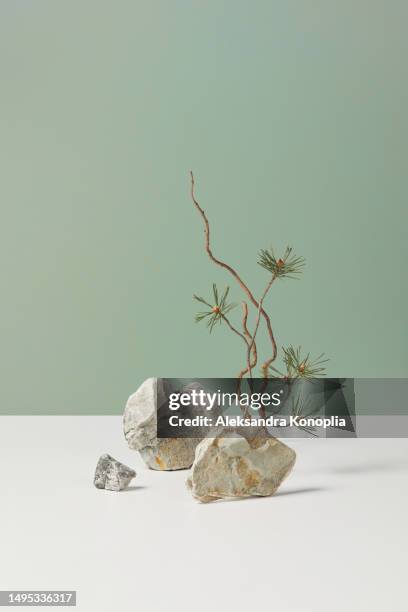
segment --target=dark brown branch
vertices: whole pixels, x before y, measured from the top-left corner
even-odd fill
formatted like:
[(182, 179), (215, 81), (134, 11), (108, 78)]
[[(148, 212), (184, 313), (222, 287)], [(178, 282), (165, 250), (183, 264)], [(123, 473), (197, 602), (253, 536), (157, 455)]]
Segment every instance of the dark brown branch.
[(193, 172), (190, 170), (191, 182), (191, 197), (204, 222), (205, 244), (206, 251), (209, 257), (214, 263), (227, 270), (235, 279), (246, 294), (251, 302), (260, 312), (265, 321), (272, 347), (272, 357), (262, 365), (262, 369), (266, 378), (268, 366), (276, 359), (277, 353), (277, 347), (272, 328), (271, 322), (269, 316), (255, 298), (250, 290), (235, 270), (231, 266), (215, 257), (212, 252), (210, 246), (210, 229), (208, 220), (204, 211), (200, 206), (195, 197), (194, 188), (195, 184)]

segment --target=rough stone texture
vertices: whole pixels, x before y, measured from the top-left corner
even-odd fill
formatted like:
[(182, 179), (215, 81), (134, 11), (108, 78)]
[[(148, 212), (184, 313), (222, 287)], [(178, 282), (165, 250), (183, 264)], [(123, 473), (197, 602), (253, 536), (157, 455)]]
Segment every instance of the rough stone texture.
[(119, 491), (127, 487), (130, 481), (136, 476), (136, 472), (130, 468), (116, 460), (108, 454), (104, 454), (100, 458), (97, 464), (94, 479), (94, 486), (100, 489), (105, 489), (113, 491)]
[(263, 433), (251, 438), (236, 433), (223, 430), (215, 438), (205, 437), (196, 448), (195, 458), (187, 484), (194, 497), (203, 502), (215, 501), (220, 498), (237, 498), (253, 496), (268, 496), (273, 495), (292, 469), (296, 459), (296, 452), (277, 439)]
[[(169, 395), (173, 390), (167, 380), (159, 378), (148, 378), (134, 394), (130, 396), (126, 405), (123, 424), (124, 428), (124, 434), (130, 448), (139, 451), (147, 466), (152, 469), (159, 470), (171, 470), (186, 469), (192, 466), (196, 446), (200, 440), (195, 438), (190, 439), (184, 438), (166, 438), (158, 439), (156, 435), (157, 429), (157, 407), (165, 403)], [(187, 386), (183, 391), (188, 392)], [(189, 388), (198, 388), (189, 385)]]

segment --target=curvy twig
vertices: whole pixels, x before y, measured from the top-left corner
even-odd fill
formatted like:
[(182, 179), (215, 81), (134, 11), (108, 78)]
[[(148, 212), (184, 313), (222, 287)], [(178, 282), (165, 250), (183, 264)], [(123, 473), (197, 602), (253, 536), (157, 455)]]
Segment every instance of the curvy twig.
[[(256, 367), (257, 361), (257, 349), (256, 344), (253, 340), (253, 338), (250, 333), (247, 326), (248, 312), (248, 308), (247, 304), (244, 300), (242, 303), (243, 311), (242, 325), (244, 333), (248, 340), (247, 361), (247, 367), (240, 372), (238, 380), (238, 393), (240, 393), (241, 386), (241, 382), (244, 376), (249, 372), (250, 380), (250, 387), (252, 392), (252, 368)], [(250, 417), (249, 407), (245, 407), (244, 412), (244, 417)], [(253, 356), (253, 362), (250, 361), (251, 349)]]
[[(259, 302), (254, 332), (253, 333), (251, 342), (247, 349), (248, 355), (248, 359), (250, 358), (250, 354), (253, 346), (254, 345), (260, 322), (260, 318), (264, 300), (265, 300), (266, 296), (273, 284), (276, 278), (276, 274), (273, 274), (264, 291)], [(262, 366), (263, 373), (265, 379), (267, 376), (267, 371), (271, 362), (272, 363), (275, 357), (270, 360), (264, 363)]]
[[(248, 372), (252, 378), (252, 368), (256, 367), (257, 361), (257, 349), (254, 337), (250, 333), (247, 326), (248, 312), (248, 307), (246, 302), (242, 302), (243, 312), (242, 326), (243, 326), (244, 333), (248, 341), (247, 364), (248, 362), (247, 368), (241, 371), (240, 378), (244, 377)], [(252, 350), (253, 356), (253, 362), (250, 361), (250, 354)]]
[(264, 319), (267, 327), (268, 333), (272, 347), (272, 357), (262, 365), (262, 371), (264, 372), (264, 376), (266, 377), (269, 366), (276, 358), (277, 354), (277, 347), (272, 328), (270, 318), (263, 308), (262, 304), (259, 304), (250, 290), (235, 270), (228, 264), (216, 258), (213, 254), (210, 247), (210, 229), (208, 220), (204, 211), (199, 204), (195, 196), (194, 188), (195, 186), (194, 176), (192, 171), (190, 171), (191, 181), (191, 197), (195, 206), (200, 214), (204, 222), (205, 244), (205, 249), (209, 257), (214, 263), (228, 271), (233, 276), (247, 296), (255, 308), (259, 309), (260, 313)]
[[(221, 317), (226, 323), (231, 330), (232, 331), (241, 338), (242, 338), (248, 349), (249, 342), (246, 337), (233, 326), (229, 320), (225, 315), (221, 314)], [(241, 371), (238, 376), (240, 380), (246, 372), (251, 371), (251, 367), (250, 358), (248, 358), (247, 367), (246, 369)]]

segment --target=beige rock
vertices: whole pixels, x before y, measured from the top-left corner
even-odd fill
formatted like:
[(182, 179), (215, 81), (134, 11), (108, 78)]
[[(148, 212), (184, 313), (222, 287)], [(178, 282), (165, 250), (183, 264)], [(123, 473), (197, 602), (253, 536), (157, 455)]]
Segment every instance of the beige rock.
[(195, 449), (199, 441), (198, 439), (180, 438), (158, 438), (154, 444), (147, 446), (139, 451), (146, 464), (150, 469), (159, 470), (173, 470), (186, 469), (190, 468), (194, 460), (195, 453)]
[(208, 437), (202, 440), (196, 449), (195, 458), (187, 484), (194, 497), (203, 502), (208, 502), (223, 498), (239, 498), (253, 496), (268, 496), (273, 495), (292, 469), (296, 459), (296, 452), (278, 440), (268, 435), (263, 431), (254, 437), (248, 438), (237, 433), (223, 430), (214, 438)]
[(193, 463), (195, 452), (199, 439), (179, 438), (157, 438), (157, 406), (161, 406), (165, 402), (171, 390), (168, 380), (159, 378), (148, 378), (134, 394), (130, 396), (126, 405), (123, 421), (124, 434), (130, 448), (139, 451), (143, 459), (148, 467), (155, 470), (176, 470), (189, 468)]

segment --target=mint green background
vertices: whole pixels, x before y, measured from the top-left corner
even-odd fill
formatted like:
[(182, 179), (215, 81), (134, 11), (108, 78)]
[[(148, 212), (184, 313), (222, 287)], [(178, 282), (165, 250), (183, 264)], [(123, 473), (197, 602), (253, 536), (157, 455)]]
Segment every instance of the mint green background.
[(188, 169), (195, 169), (198, 195), (212, 222), (214, 253), (234, 264), (258, 295), (267, 277), (255, 263), (258, 249), (274, 244), (279, 251), (288, 243), (308, 260), (303, 280), (276, 283), (268, 302), (279, 344), (298, 343), (314, 353), (325, 351), (330, 357), (329, 374), (334, 376), (385, 377), (407, 376), (407, 237), (406, 233), (408, 93), (406, 65), (408, 4), (403, 0), (199, 1), (3, 0), (0, 5), (1, 267), (1, 412), (6, 413), (120, 413), (128, 395), (148, 376), (234, 376), (245, 360), (239, 340), (221, 328), (211, 338), (203, 327), (193, 324), (193, 291), (208, 296), (211, 283), (231, 284), (236, 301), (242, 295), (225, 273), (211, 265), (203, 251), (201, 223), (189, 199)]

